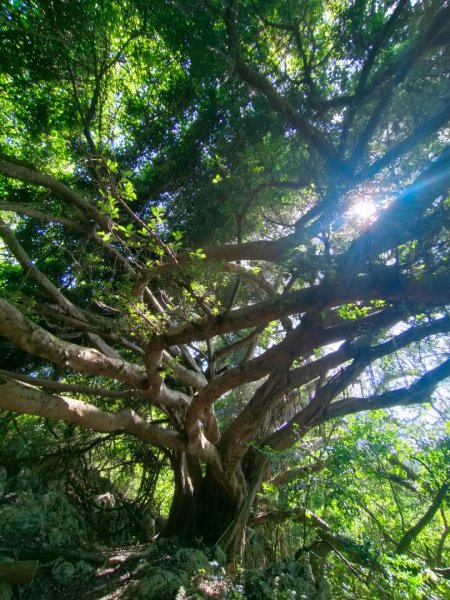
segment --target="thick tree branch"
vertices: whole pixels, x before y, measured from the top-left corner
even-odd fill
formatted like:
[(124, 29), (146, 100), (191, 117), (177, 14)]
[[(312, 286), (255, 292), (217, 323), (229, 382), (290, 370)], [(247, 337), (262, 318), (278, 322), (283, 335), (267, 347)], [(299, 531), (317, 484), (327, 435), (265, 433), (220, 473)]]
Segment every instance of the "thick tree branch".
[(189, 369), (184, 366), (167, 352), (163, 350), (162, 357), (162, 363), (168, 367), (169, 371), (173, 371), (174, 375), (183, 383), (196, 389), (200, 389), (207, 385), (207, 380), (203, 373), (192, 369)]
[(219, 360), (228, 354), (245, 347), (249, 345), (256, 339), (257, 339), (264, 330), (264, 327), (259, 327), (254, 330), (248, 335), (234, 342), (215, 351), (213, 357), (215, 360)]
[(450, 331), (450, 318), (444, 317), (435, 321), (410, 329), (395, 337), (389, 341), (372, 347), (368, 345), (360, 345), (360, 340), (353, 343), (346, 342), (341, 349), (324, 357), (309, 365), (305, 365), (292, 371), (284, 393), (295, 386), (301, 386), (319, 376), (326, 369), (335, 368), (351, 358), (355, 359), (352, 364), (341, 372), (319, 391), (308, 406), (292, 417), (282, 428), (265, 439), (264, 443), (277, 450), (284, 450), (296, 443), (311, 420), (320, 420), (321, 416), (337, 404), (330, 404), (334, 397), (339, 393), (361, 373), (367, 365), (382, 357), (390, 354), (431, 335)]
[(398, 456), (394, 455), (388, 457), (388, 461), (394, 466), (399, 467), (405, 472), (409, 480), (415, 481), (418, 479), (419, 475), (412, 469), (398, 458)]
[(43, 212), (30, 206), (23, 205), (18, 203), (10, 202), (0, 202), (0, 210), (10, 211), (30, 217), (39, 220), (47, 222), (60, 224), (73, 230), (84, 236), (88, 236), (88, 240), (98, 245), (106, 252), (111, 255), (125, 268), (126, 272), (133, 272), (126, 258), (113, 247), (93, 231), (92, 225), (89, 221), (85, 221), (80, 213), (80, 224), (68, 218), (61, 216), (57, 216)]
[[(112, 230), (112, 223), (110, 219), (102, 214), (95, 206), (65, 184), (59, 181), (12, 157), (0, 154), (0, 174), (24, 182), (47, 188), (60, 199), (79, 210), (84, 215), (93, 220), (96, 225), (98, 225), (101, 231), (108, 233)], [(110, 252), (114, 254), (126, 271), (131, 273), (133, 271), (126, 258), (116, 251), (111, 246)], [(120, 229), (114, 228), (114, 235), (119, 239), (126, 243), (128, 238)]]
[(126, 432), (142, 440), (157, 446), (182, 450), (185, 446), (183, 439), (178, 433), (162, 429), (147, 422), (131, 409), (126, 409), (113, 413), (101, 410), (91, 404), (70, 398), (47, 394), (29, 385), (1, 376), (0, 381), (0, 408), (10, 411), (66, 421), (87, 429), (92, 429), (99, 432), (108, 432), (121, 431)]
[(383, 211), (379, 218), (369, 230), (361, 235), (353, 243), (347, 252), (338, 260), (343, 269), (348, 269), (352, 272), (373, 256), (410, 240), (416, 239), (416, 231), (426, 210), (431, 207), (434, 200), (440, 196), (445, 195), (450, 186), (450, 171), (448, 167), (450, 159), (450, 146), (446, 146), (437, 159), (420, 174), (410, 186), (403, 191), (390, 207)]
[(148, 394), (143, 390), (136, 389), (122, 390), (113, 390), (76, 384), (69, 384), (51, 380), (38, 378), (0, 369), (0, 375), (10, 379), (13, 379), (27, 383), (35, 387), (40, 387), (48, 390), (60, 392), (82, 394), (102, 397), (119, 398), (142, 398), (148, 399)]
[[(112, 324), (107, 328), (103, 328), (95, 326), (85, 321), (88, 319), (92, 322), (98, 316), (79, 309), (78, 313), (85, 315), (86, 320), (82, 320), (68, 316), (57, 309), (41, 303), (36, 303), (30, 311), (40, 315), (45, 315), (50, 316), (58, 321), (65, 324), (78, 331), (97, 335), (116, 343), (131, 351), (139, 356), (143, 356), (145, 353), (141, 347), (112, 331)], [(120, 357), (119, 355), (114, 357)]]
[[(353, 342), (347, 341), (335, 352), (330, 353), (319, 359), (291, 370), (289, 374), (286, 392), (301, 386), (349, 360), (354, 359), (364, 353), (372, 362), (378, 359), (434, 334), (444, 334), (450, 332), (450, 317), (445, 317), (411, 328), (388, 341), (375, 346), (370, 346), (370, 338), (365, 345), (359, 337)], [(378, 328), (371, 333), (379, 332)]]
[(398, 270), (392, 267), (382, 267), (369, 276), (357, 275), (350, 269), (340, 278), (326, 280), (316, 286), (286, 293), (281, 296), (231, 311), (223, 315), (171, 328), (166, 333), (153, 337), (149, 342), (149, 348), (154, 349), (163, 348), (178, 344), (207, 339), (219, 334), (226, 333), (249, 327), (261, 325), (291, 315), (345, 303), (375, 299), (382, 299), (389, 302), (404, 301), (412, 303), (423, 303), (432, 306), (444, 305), (450, 301), (450, 292), (448, 288), (448, 278), (444, 275), (426, 276), (419, 281), (399, 275)]
[(450, 359), (447, 359), (444, 363), (424, 375), (415, 383), (407, 388), (399, 389), (376, 396), (368, 398), (349, 398), (332, 403), (317, 420), (305, 425), (309, 427), (315, 426), (320, 422), (324, 422), (339, 417), (367, 410), (371, 410), (391, 408), (397, 406), (406, 406), (425, 403), (430, 401), (431, 396), (439, 383), (450, 376)]
[(334, 327), (325, 328), (311, 319), (306, 319), (283, 339), (279, 344), (275, 345), (259, 356), (228, 371), (216, 379), (212, 381), (195, 396), (186, 416), (186, 431), (199, 419), (204, 411), (210, 408), (213, 402), (227, 391), (239, 385), (260, 379), (266, 375), (272, 373), (267, 382), (271, 393), (267, 390), (262, 393), (257, 393), (231, 424), (222, 438), (221, 445), (233, 444), (235, 440), (245, 441), (264, 414), (268, 409), (268, 405), (277, 398), (271, 382), (276, 379), (282, 374), (282, 388), (276, 387), (278, 395), (286, 388), (287, 378), (287, 372), (293, 360), (302, 355), (308, 355), (315, 348), (335, 342), (357, 334), (358, 328), (367, 329), (382, 325), (391, 326), (399, 320), (400, 314), (394, 310), (380, 312), (358, 321), (358, 324), (347, 322)]
[(414, 484), (407, 480), (395, 474), (381, 469), (377, 469), (377, 473), (382, 477), (386, 478), (390, 481), (399, 485), (415, 493), (418, 493), (418, 488)]
[(3, 155), (0, 158), (0, 173), (8, 177), (43, 187), (47, 188), (51, 191), (58, 197), (80, 210), (84, 214), (88, 216), (101, 226), (102, 230), (109, 231), (110, 226), (107, 218), (103, 216), (87, 201), (79, 194), (63, 183), (60, 182), (52, 177), (39, 172), (33, 168), (11, 158)]
[(441, 111), (428, 118), (423, 122), (403, 140), (392, 147), (382, 156), (369, 166), (361, 175), (361, 179), (371, 179), (385, 167), (391, 164), (397, 159), (406, 155), (419, 144), (424, 142), (434, 133), (438, 131), (450, 121), (450, 101), (448, 98)]
[(27, 216), (39, 220), (51, 223), (58, 223), (81, 233), (86, 233), (89, 229), (89, 221), (78, 223), (66, 217), (53, 215), (51, 214), (45, 213), (31, 206), (13, 202), (0, 202), (0, 210), (13, 212)]
[[(129, 408), (113, 413), (101, 410), (91, 404), (70, 398), (57, 396), (48, 394), (28, 384), (0, 375), (0, 408), (4, 410), (62, 420), (69, 422), (86, 429), (91, 429), (101, 432), (125, 432), (158, 447), (187, 451), (207, 462), (220, 479), (222, 470), (219, 456), (215, 448), (205, 437), (201, 432), (195, 443), (187, 447), (184, 436), (174, 431), (162, 429), (147, 422), (134, 411)], [(229, 480), (223, 483), (230, 485)]]
[(102, 376), (124, 382), (134, 387), (141, 389), (146, 388), (147, 378), (145, 372), (141, 367), (120, 359), (111, 358), (93, 349), (80, 346), (60, 340), (41, 327), (29, 320), (16, 308), (4, 299), (0, 297), (0, 313), (2, 317), (0, 321), (0, 334), (6, 337), (19, 347), (26, 351), (73, 370)]

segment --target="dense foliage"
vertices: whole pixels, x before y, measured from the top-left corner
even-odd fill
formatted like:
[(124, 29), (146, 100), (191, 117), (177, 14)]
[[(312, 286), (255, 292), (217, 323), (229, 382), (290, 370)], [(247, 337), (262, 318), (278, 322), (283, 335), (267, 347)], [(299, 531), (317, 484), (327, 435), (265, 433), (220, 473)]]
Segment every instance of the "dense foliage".
[[(222, 547), (231, 562), (266, 570), (253, 581), (250, 575), (227, 592), (237, 598), (289, 597), (296, 590), (317, 598), (444, 598), (449, 591), (448, 439), (449, 315), (449, 77), (450, 3), (440, 0), (228, 0), (178, 1), (8, 0), (0, 11), (0, 387), (1, 473), (0, 536), (24, 542), (19, 506), (28, 514), (36, 544), (93, 544), (83, 527), (94, 527), (97, 542), (122, 543), (147, 539), (157, 531), (187, 543)], [(46, 519), (34, 510), (33, 497), (47, 492), (49, 464), (64, 488)], [(114, 495), (115, 523), (112, 530), (91, 502), (104, 494)], [(34, 464), (42, 482), (27, 483), (28, 495), (20, 501), (20, 480)], [(56, 523), (66, 514), (70, 524), (62, 539)], [(164, 517), (165, 527), (156, 526), (154, 517)]]

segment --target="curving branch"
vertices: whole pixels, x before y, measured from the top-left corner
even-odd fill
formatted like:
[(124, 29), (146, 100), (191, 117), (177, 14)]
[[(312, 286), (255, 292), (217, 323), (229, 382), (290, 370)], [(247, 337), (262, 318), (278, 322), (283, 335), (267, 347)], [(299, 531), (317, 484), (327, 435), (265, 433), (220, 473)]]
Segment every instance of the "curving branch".
[(97, 320), (98, 315), (79, 309), (79, 312), (85, 316), (85, 320), (81, 320), (63, 313), (57, 307), (53, 307), (46, 304), (39, 303), (35, 303), (30, 311), (31, 312), (41, 315), (49, 316), (58, 321), (65, 324), (78, 331), (96, 335), (116, 343), (131, 351), (139, 356), (143, 356), (146, 352), (139, 346), (118, 334), (113, 331), (114, 326), (118, 327), (116, 323), (103, 324), (103, 327), (92, 325), (91, 322)]
[[(70, 301), (61, 292), (34, 264), (10, 229), (0, 216), (0, 236), (3, 240), (13, 256), (16, 258), (24, 270), (27, 276), (36, 281), (61, 308), (77, 319), (83, 321), (85, 317), (83, 313)], [(92, 343), (102, 352), (107, 356), (113, 358), (120, 359), (120, 355), (95, 333), (91, 333), (88, 329), (87, 336)]]
[(390, 302), (405, 301), (411, 303), (425, 303), (431, 306), (442, 306), (450, 301), (450, 294), (447, 275), (428, 275), (417, 281), (412, 278), (400, 275), (396, 267), (381, 267), (366, 276), (349, 269), (339, 278), (330, 278), (315, 286), (285, 293), (274, 298), (230, 311), (224, 314), (170, 328), (165, 333), (152, 337), (147, 346), (154, 350), (195, 341), (205, 340), (218, 335), (268, 323), (295, 314), (312, 311), (345, 303), (375, 299), (380, 299)]
[(447, 97), (447, 101), (443, 103), (443, 108), (438, 112), (424, 121), (413, 130), (406, 138), (399, 142), (391, 148), (382, 156), (366, 168), (361, 175), (361, 179), (370, 179), (379, 173), (382, 169), (391, 164), (397, 159), (406, 155), (414, 148), (418, 145), (424, 142), (432, 135), (438, 131), (450, 121), (450, 101)]
[(0, 297), (0, 313), (2, 317), (0, 321), (0, 334), (7, 338), (20, 348), (35, 355), (39, 356), (64, 367), (77, 371), (94, 374), (121, 381), (139, 389), (145, 389), (147, 381), (145, 371), (137, 365), (124, 360), (109, 357), (94, 349), (84, 347), (61, 340), (24, 316), (21, 312), (5, 299)]
[(322, 471), (327, 467), (327, 462), (319, 460), (314, 463), (297, 467), (290, 469), (288, 469), (274, 476), (268, 480), (268, 483), (275, 486), (283, 485), (290, 482), (306, 478), (310, 475)]
[(439, 488), (430, 506), (423, 516), (403, 535), (396, 548), (396, 553), (401, 554), (405, 553), (408, 549), (413, 541), (430, 522), (443, 503), (448, 493), (450, 486), (450, 480), (445, 480)]
[(99, 236), (93, 230), (92, 224), (84, 219), (80, 212), (79, 216), (80, 222), (76, 222), (66, 217), (45, 213), (33, 207), (12, 202), (0, 202), (0, 210), (13, 212), (27, 216), (44, 222), (60, 224), (79, 233), (80, 235), (87, 236), (89, 240), (98, 245), (107, 253), (112, 255), (121, 265), (127, 272), (133, 272), (126, 258), (112, 246), (106, 242)]
[[(71, 398), (48, 394), (30, 385), (0, 374), (0, 408), (4, 410), (66, 421), (87, 429), (91, 429), (100, 432), (124, 432), (158, 447), (186, 451), (202, 459), (208, 464), (219, 479), (222, 475), (222, 469), (219, 455), (214, 445), (209, 442), (200, 431), (196, 441), (187, 446), (185, 436), (177, 432), (164, 429), (149, 423), (133, 410), (129, 408), (113, 413), (101, 410), (91, 404)], [(224, 479), (224, 484), (230, 486), (230, 482)]]
[[(10, 156), (0, 154), (0, 174), (13, 179), (43, 187), (50, 190), (54, 195), (79, 211), (85, 219), (86, 217), (92, 220), (103, 232), (108, 233), (112, 230), (112, 223), (109, 218), (105, 216), (90, 202), (70, 187), (56, 179), (39, 171), (32, 166)], [(127, 272), (134, 273), (133, 269), (128, 263), (127, 259), (107, 244), (108, 250), (118, 259)], [(125, 234), (120, 230), (116, 228), (114, 231), (114, 235), (123, 242), (127, 241)]]
[(0, 376), (0, 408), (6, 410), (23, 414), (31, 414), (47, 418), (64, 420), (86, 429), (90, 429), (100, 432), (125, 432), (156, 446), (177, 449), (184, 449), (185, 444), (181, 436), (176, 432), (162, 429), (148, 423), (131, 409), (125, 409), (115, 413), (104, 411), (88, 403), (71, 398), (48, 394), (28, 384)]
[(79, 210), (85, 215), (92, 219), (100, 225), (102, 229), (109, 231), (110, 228), (108, 219), (99, 213), (99, 211), (80, 195), (65, 184), (48, 175), (44, 174), (30, 166), (9, 156), (4, 155), (0, 155), (0, 174), (4, 175), (10, 178), (19, 180), (28, 183), (47, 188), (59, 198)]
[(450, 145), (447, 145), (435, 160), (409, 185), (388, 208), (382, 212), (379, 218), (370, 229), (362, 234), (354, 241), (349, 249), (338, 261), (341, 268), (354, 270), (373, 256), (406, 242), (417, 238), (418, 234), (422, 234), (423, 221), (429, 232), (428, 221), (422, 217), (426, 210), (432, 207), (433, 202), (439, 197), (446, 194), (450, 186), (450, 170), (448, 166), (450, 159)]
[(306, 425), (308, 428), (313, 427), (318, 424), (335, 418), (368, 410), (385, 409), (397, 406), (407, 406), (429, 402), (433, 393), (440, 382), (450, 377), (450, 358), (424, 375), (416, 382), (408, 387), (396, 390), (367, 398), (349, 398), (338, 401), (332, 404), (324, 410), (323, 414)]
[(71, 384), (45, 379), (35, 377), (0, 369), (0, 375), (9, 379), (13, 379), (27, 383), (33, 386), (53, 391), (79, 394), (113, 398), (139, 398), (148, 399), (148, 394), (143, 390), (134, 389), (122, 390), (107, 389), (77, 384)]
[(98, 375), (124, 382), (139, 389), (147, 389), (147, 396), (152, 402), (172, 408), (180, 408), (189, 404), (192, 398), (182, 392), (170, 389), (162, 382), (157, 394), (155, 389), (149, 389), (148, 377), (144, 369), (133, 363), (105, 355), (94, 349), (84, 347), (61, 340), (27, 318), (11, 304), (4, 299), (0, 297), (0, 310), (3, 315), (3, 319), (0, 323), (0, 334), (7, 338), (20, 348), (71, 370)]
[[(339, 350), (313, 362), (292, 370), (287, 379), (287, 383), (282, 393), (287, 393), (295, 387), (300, 387), (320, 376), (324, 376), (328, 370), (333, 369), (353, 358), (352, 363), (333, 378), (317, 392), (315, 396), (307, 406), (289, 420), (282, 428), (270, 435), (264, 440), (264, 444), (280, 451), (289, 448), (299, 440), (308, 428), (310, 421), (322, 422), (321, 418), (338, 403), (330, 404), (336, 395), (361, 374), (367, 365), (382, 357), (404, 348), (410, 344), (421, 340), (431, 335), (450, 331), (450, 318), (444, 317), (433, 322), (424, 324), (408, 330), (386, 342), (370, 347), (370, 337), (365, 343), (358, 339), (351, 343), (347, 341)], [(368, 410), (361, 405), (361, 410)]]
[[(237, 439), (244, 440), (268, 409), (268, 404), (277, 398), (271, 382), (278, 379), (281, 373), (283, 384), (282, 390), (286, 389), (288, 376), (287, 372), (292, 362), (300, 356), (307, 356), (315, 348), (357, 335), (358, 329), (368, 329), (384, 326), (391, 326), (400, 319), (400, 312), (393, 310), (386, 310), (372, 315), (357, 322), (345, 322), (336, 326), (325, 328), (311, 319), (306, 319), (296, 328), (285, 336), (282, 342), (273, 346), (257, 357), (231, 369), (212, 381), (195, 396), (186, 416), (186, 430), (200, 418), (203, 411), (209, 409), (215, 400), (236, 386), (258, 380), (271, 373), (267, 383), (271, 394), (266, 391), (260, 398), (257, 394), (242, 410), (225, 432), (221, 441), (222, 446)], [(284, 393), (277, 388), (278, 393)]]
[(51, 223), (57, 223), (79, 232), (86, 233), (86, 229), (89, 225), (89, 222), (81, 220), (80, 224), (66, 217), (53, 215), (51, 214), (45, 213), (31, 206), (13, 202), (0, 202), (0, 210), (13, 212), (27, 216), (39, 220)]

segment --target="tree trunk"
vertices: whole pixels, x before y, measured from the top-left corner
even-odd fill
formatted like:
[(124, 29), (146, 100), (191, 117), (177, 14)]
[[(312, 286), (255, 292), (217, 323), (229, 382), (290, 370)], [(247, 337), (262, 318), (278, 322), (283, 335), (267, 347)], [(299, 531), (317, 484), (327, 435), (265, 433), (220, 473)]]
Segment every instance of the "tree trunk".
[(177, 452), (172, 462), (175, 472), (175, 492), (167, 523), (161, 534), (164, 537), (176, 536), (182, 541), (188, 544), (196, 545), (200, 542), (210, 546), (219, 545), (225, 550), (231, 560), (239, 552), (245, 535), (245, 529), (257, 492), (261, 485), (265, 462), (265, 458), (255, 457), (256, 453), (247, 453), (245, 464), (246, 476), (240, 476), (242, 490), (237, 494), (225, 488), (208, 469), (203, 475), (198, 460), (181, 452)]
[(177, 452), (172, 462), (175, 474), (175, 491), (167, 523), (161, 535), (165, 537), (177, 536), (181, 540), (189, 544), (197, 544), (201, 541), (207, 545), (215, 545), (232, 522), (239, 507), (236, 499), (218, 482), (214, 478), (208, 470), (203, 474), (198, 460), (194, 457), (187, 455), (183, 452)]

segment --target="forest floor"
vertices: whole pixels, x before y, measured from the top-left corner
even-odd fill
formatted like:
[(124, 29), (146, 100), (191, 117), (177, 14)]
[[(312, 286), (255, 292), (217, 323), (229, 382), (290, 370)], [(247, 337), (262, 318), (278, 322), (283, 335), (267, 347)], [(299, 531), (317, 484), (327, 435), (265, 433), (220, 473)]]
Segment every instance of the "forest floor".
[(159, 544), (139, 545), (120, 548), (112, 548), (102, 554), (104, 563), (93, 568), (84, 561), (72, 562), (66, 561), (63, 557), (47, 562), (40, 562), (34, 581), (15, 594), (23, 600), (113, 600), (117, 599), (128, 600), (139, 598), (165, 600), (197, 600), (209, 598), (228, 598), (239, 597), (233, 593), (239, 589), (216, 560), (211, 560), (200, 550), (178, 547), (170, 542), (163, 541)]
[[(104, 565), (94, 568), (89, 572), (76, 573), (64, 581), (62, 576), (57, 580), (53, 574), (58, 563), (54, 560), (40, 563), (34, 580), (32, 584), (23, 589), (20, 600), (61, 600), (79, 600), (83, 599), (100, 600), (113, 600), (120, 597), (128, 586), (133, 580), (134, 571), (139, 560), (136, 555), (144, 552), (147, 546), (137, 545), (132, 547), (110, 549), (104, 554), (105, 558)], [(58, 561), (62, 568), (68, 564), (62, 558)]]

